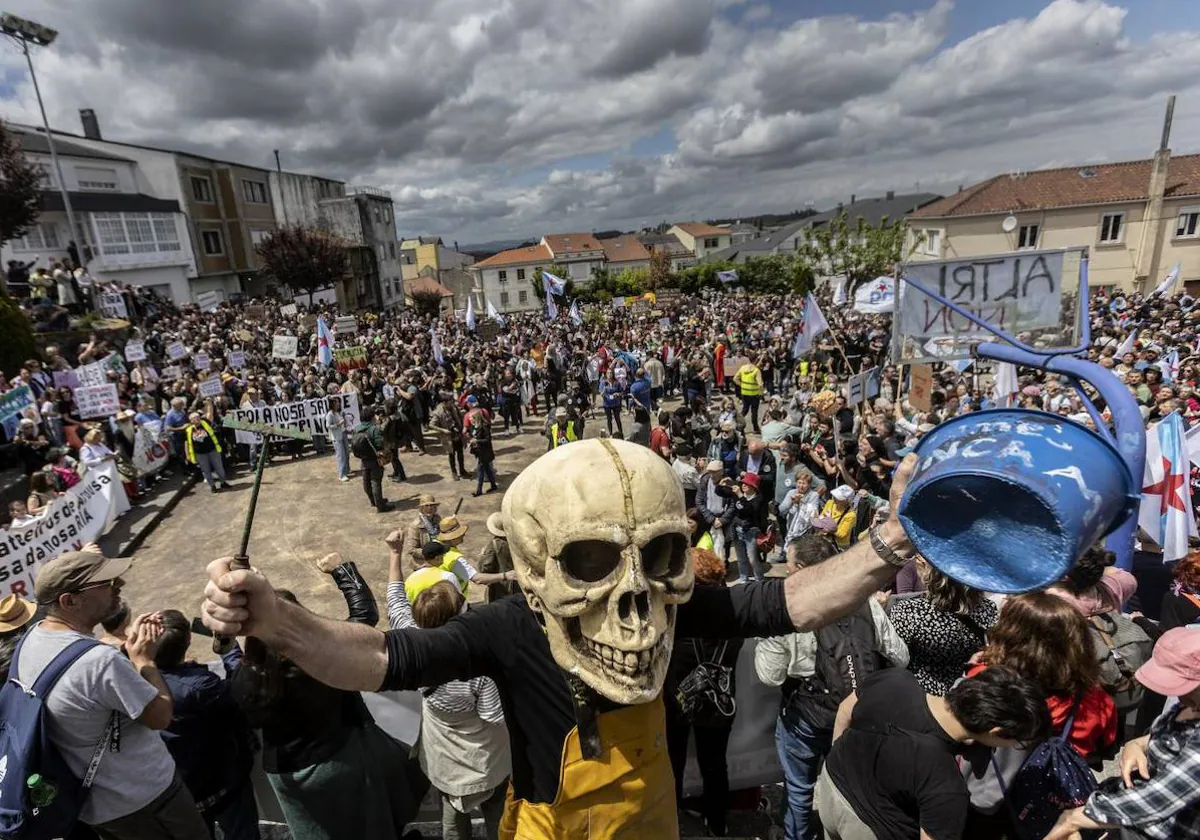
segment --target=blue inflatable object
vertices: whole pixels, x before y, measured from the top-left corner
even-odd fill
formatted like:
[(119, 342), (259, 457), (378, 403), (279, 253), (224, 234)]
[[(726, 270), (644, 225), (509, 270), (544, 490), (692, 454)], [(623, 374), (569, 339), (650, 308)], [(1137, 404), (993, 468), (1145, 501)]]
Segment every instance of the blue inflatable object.
[(1061, 579), (1083, 552), (1133, 514), (1139, 495), (1128, 466), (1113, 446), (1083, 426), (1053, 414), (1025, 409), (1001, 409), (966, 414), (945, 422), (921, 439), (915, 450), (920, 460), (899, 505), (899, 519), (918, 552), (945, 575), (978, 589), (998, 593), (1019, 593), (1043, 588)]

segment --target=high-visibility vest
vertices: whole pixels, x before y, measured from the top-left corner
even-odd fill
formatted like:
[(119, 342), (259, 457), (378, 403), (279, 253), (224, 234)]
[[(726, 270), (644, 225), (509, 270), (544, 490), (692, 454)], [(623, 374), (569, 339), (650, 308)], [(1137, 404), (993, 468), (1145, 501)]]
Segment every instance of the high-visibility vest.
[(748, 364), (742, 367), (738, 372), (737, 376), (738, 382), (742, 395), (748, 397), (760, 396), (762, 392), (761, 377), (761, 373), (756, 366)]
[[(464, 559), (464, 555), (456, 548), (453, 547), (448, 549), (439, 568), (443, 570), (457, 575), (453, 566), (457, 560)], [(459, 586), (465, 598), (467, 593), (469, 580), (464, 577), (459, 577)]]
[(560, 425), (556, 422), (552, 424), (550, 429), (551, 433), (552, 448), (557, 448), (563, 442), (567, 443), (574, 442), (578, 440), (574, 421), (568, 421), (566, 425), (565, 435), (565, 441), (560, 441), (558, 431)]
[[(194, 464), (196, 461), (192, 436), (195, 427), (190, 422), (185, 430), (186, 445), (186, 455), (189, 462)], [(214, 444), (216, 453), (221, 453), (222, 449), (218, 438), (211, 427), (206, 420), (201, 419), (200, 423), (202, 428), (208, 435)]]
[(711, 551), (715, 550), (715, 543), (711, 533), (712, 532), (706, 531), (701, 536), (695, 548), (702, 550), (707, 550)]

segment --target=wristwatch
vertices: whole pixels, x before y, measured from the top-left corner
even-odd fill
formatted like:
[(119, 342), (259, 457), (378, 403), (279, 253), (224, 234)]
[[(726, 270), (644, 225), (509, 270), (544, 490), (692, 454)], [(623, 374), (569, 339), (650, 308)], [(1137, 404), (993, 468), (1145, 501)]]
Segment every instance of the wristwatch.
[(915, 551), (910, 547), (906, 550), (898, 551), (887, 543), (879, 532), (881, 526), (872, 526), (869, 530), (869, 537), (872, 547), (877, 555), (886, 562), (896, 568), (904, 568)]

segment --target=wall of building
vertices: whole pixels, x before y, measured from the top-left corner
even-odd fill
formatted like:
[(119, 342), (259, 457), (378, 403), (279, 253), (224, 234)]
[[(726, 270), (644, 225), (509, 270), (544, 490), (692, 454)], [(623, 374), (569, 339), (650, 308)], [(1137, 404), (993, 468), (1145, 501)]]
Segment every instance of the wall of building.
[[(474, 272), (478, 278), (474, 287), (502, 313), (527, 311), (539, 308), (541, 304), (533, 290), (532, 281), (537, 264), (507, 266), (502, 269), (498, 268), (476, 269)], [(507, 280), (500, 281), (500, 270), (506, 271)], [(524, 271), (525, 279), (518, 279), (518, 271)]]
[(271, 198), (276, 214), (276, 220), (279, 224), (298, 225), (321, 228), (326, 223), (320, 203), (326, 199), (345, 197), (345, 186), (343, 182), (298, 173), (284, 172), (270, 172), (268, 176)]

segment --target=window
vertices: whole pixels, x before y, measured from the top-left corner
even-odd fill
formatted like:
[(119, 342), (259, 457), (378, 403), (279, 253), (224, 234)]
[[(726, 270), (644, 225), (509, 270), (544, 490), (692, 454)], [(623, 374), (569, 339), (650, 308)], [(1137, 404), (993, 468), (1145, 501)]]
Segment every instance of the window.
[(1181, 209), (1177, 218), (1177, 224), (1175, 234), (1176, 237), (1195, 237), (1200, 230), (1200, 208), (1189, 207)]
[(719, 247), (719, 238), (706, 238), (704, 241), (704, 247), (714, 249)]
[(195, 176), (191, 176), (191, 184), (194, 201), (208, 203), (213, 203), (213, 197), (211, 187), (211, 183), (207, 177)]
[(498, 273), (498, 278), (500, 282), (506, 282), (508, 278), (507, 275), (507, 270), (500, 270)]
[(930, 230), (928, 229), (924, 231), (924, 240), (923, 244), (924, 252), (927, 255), (936, 257), (941, 255), (941, 230)]
[(43, 249), (56, 249), (60, 247), (57, 226), (52, 224), (40, 224), (31, 226), (24, 237), (13, 240), (12, 246), (14, 251), (39, 251)]
[(77, 166), (75, 169), (79, 190), (108, 191), (117, 191), (119, 187), (118, 177), (115, 169), (98, 168)]
[(261, 244), (272, 235), (274, 231), (267, 229), (260, 230), (250, 230), (250, 237), (252, 244), (256, 247)]
[(379, 204), (373, 205), (374, 218), (376, 222), (382, 221), (381, 208)]
[(1040, 230), (1040, 226), (1036, 224), (1024, 225), (1019, 228), (1017, 249), (1033, 249), (1038, 246), (1038, 242)]
[(520, 304), (526, 304), (528, 299), (528, 293), (524, 290), (520, 290), (518, 293), (518, 300)]
[(388, 245), (389, 259), (396, 259), (396, 246), (394, 242), (389, 242)]
[(268, 203), (266, 183), (243, 179), (242, 184), (243, 197), (246, 202), (251, 203), (265, 204)]
[(380, 243), (378, 246), (378, 259), (381, 264), (386, 258), (386, 253), (384, 244)]
[[(91, 222), (96, 231), (95, 246), (99, 253), (112, 255), (127, 254), (175, 253), (182, 250), (174, 214), (146, 213), (91, 213)], [(86, 228), (81, 226), (84, 236), (83, 242), (91, 241)]]
[(522, 268), (523, 269), (517, 269), (517, 280), (526, 280), (526, 270)]
[(206, 255), (211, 255), (218, 256), (223, 254), (223, 243), (220, 231), (216, 230), (205, 230), (201, 232), (203, 250)]
[(1124, 213), (1103, 214), (1101, 221), (1099, 242), (1104, 243), (1118, 243), (1122, 241), (1124, 229), (1123, 221)]

